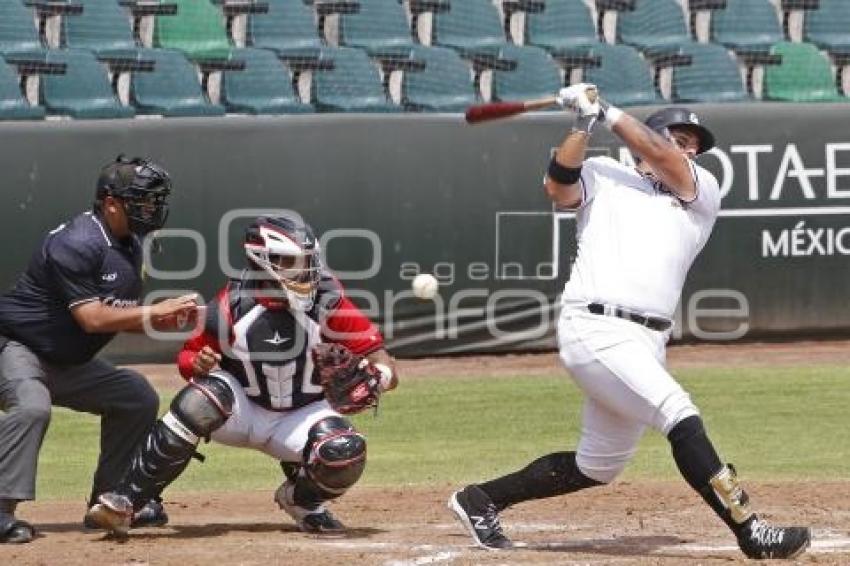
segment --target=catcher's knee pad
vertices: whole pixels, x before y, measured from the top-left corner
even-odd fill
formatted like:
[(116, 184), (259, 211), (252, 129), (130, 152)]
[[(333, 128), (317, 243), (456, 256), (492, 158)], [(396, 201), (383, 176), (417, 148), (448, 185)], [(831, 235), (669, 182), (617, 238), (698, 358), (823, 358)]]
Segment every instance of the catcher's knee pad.
[(176, 395), (170, 406), (170, 411), (163, 417), (163, 421), (176, 433), (188, 441), (197, 444), (199, 438), (208, 436), (223, 425), (232, 412), (235, 401), (234, 394), (224, 379), (214, 375), (206, 375), (193, 380)]
[(304, 451), (305, 471), (309, 479), (329, 497), (339, 496), (358, 481), (365, 467), (366, 461), (366, 440), (345, 418), (335, 416), (325, 418), (315, 423), (308, 432), (308, 439)]

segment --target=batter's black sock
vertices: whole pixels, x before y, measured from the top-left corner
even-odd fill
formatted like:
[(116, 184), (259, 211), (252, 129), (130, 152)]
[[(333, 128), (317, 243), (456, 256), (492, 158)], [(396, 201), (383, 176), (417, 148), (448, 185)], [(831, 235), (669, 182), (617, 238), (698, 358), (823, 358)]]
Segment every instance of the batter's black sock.
[(696, 415), (684, 419), (675, 425), (668, 434), (673, 456), (677, 467), (687, 483), (698, 492), (721, 519), (737, 534), (742, 526), (734, 522), (726, 506), (717, 495), (710, 483), (711, 478), (721, 470), (723, 465), (712, 444), (706, 434), (701, 418)]
[(569, 493), (602, 484), (584, 475), (576, 465), (575, 452), (557, 452), (539, 458), (521, 470), (478, 485), (490, 498), (500, 511), (514, 504), (533, 499), (540, 499)]
[(18, 501), (17, 499), (0, 499), (0, 513), (4, 513), (10, 515), (14, 515)]

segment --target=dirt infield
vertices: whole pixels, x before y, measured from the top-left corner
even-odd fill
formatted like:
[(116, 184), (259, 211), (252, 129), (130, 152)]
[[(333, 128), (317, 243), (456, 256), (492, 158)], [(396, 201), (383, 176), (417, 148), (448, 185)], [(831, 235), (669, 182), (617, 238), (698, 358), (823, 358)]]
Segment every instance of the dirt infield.
[[(387, 566), (495, 564), (715, 564), (744, 561), (729, 533), (683, 482), (624, 482), (560, 498), (527, 503), (503, 514), (507, 534), (525, 545), (511, 552), (494, 553), (476, 549), (446, 509), (445, 502), (454, 487), (449, 485), (411, 488), (355, 488), (331, 508), (351, 529), (345, 538), (323, 539), (299, 533), (272, 501), (272, 490), (210, 494), (177, 493), (165, 499), (172, 520), (168, 528), (135, 530), (127, 543), (118, 543), (99, 533), (82, 531), (81, 520), (84, 510), (79, 502), (36, 502), (22, 507), (21, 516), (36, 524), (42, 535), (30, 545), (0, 545), (0, 565), (221, 565), (283, 564), (297, 566), (372, 564)], [(798, 562), (824, 564), (850, 564), (850, 485), (850, 481), (827, 483), (751, 483), (746, 486), (764, 517), (777, 522), (792, 520), (814, 527), (815, 545)], [(813, 342), (789, 344), (757, 344), (745, 346), (683, 346), (670, 348), (670, 367), (716, 366), (720, 358), (725, 367), (763, 365), (842, 364), (850, 362), (850, 342)], [(555, 353), (511, 356), (413, 360), (400, 363), (404, 379), (425, 379), (430, 375), (490, 375), (498, 377), (560, 373)], [(141, 370), (160, 386), (175, 387), (181, 384), (172, 366), (142, 366)]]
[[(744, 561), (727, 531), (685, 486), (676, 483), (622, 483), (551, 500), (526, 503), (503, 514), (507, 534), (528, 546), (513, 551), (493, 553), (475, 548), (444, 506), (452, 487), (404, 489), (356, 488), (332, 508), (351, 528), (346, 538), (322, 539), (299, 533), (274, 505), (271, 492), (190, 495), (181, 493), (166, 500), (172, 518), (171, 527), (135, 530), (129, 541), (120, 545), (98, 533), (83, 532), (80, 521), (83, 510), (79, 503), (37, 503), (27, 507), (26, 516), (37, 523), (44, 535), (29, 545), (0, 547), (0, 564), (45, 565), (125, 564), (130, 565), (253, 565), (284, 564), (294, 566), (369, 564), (388, 566), (495, 564), (716, 564)], [(754, 484), (750, 492), (768, 518), (779, 521), (794, 519), (814, 526), (815, 544), (799, 561), (803, 563), (846, 564), (850, 561), (850, 484)]]

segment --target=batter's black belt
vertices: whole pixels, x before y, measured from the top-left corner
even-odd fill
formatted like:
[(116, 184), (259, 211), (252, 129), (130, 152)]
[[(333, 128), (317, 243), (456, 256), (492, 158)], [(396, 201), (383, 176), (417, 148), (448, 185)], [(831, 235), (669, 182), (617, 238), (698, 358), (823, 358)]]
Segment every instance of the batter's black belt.
[(600, 303), (589, 303), (587, 306), (588, 311), (593, 314), (611, 316), (621, 318), (660, 332), (666, 331), (672, 327), (672, 321), (666, 318), (653, 316), (623, 308), (615, 305), (608, 305)]

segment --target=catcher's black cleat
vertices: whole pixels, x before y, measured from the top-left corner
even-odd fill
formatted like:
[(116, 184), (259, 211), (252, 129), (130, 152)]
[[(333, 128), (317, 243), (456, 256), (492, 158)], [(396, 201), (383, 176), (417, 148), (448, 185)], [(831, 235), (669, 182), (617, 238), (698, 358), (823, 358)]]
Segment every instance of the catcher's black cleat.
[(109, 531), (119, 537), (126, 537), (130, 527), (133, 514), (133, 505), (127, 497), (111, 492), (98, 495), (98, 502), (90, 507), (85, 517), (85, 524)]
[[(140, 510), (133, 515), (130, 526), (132, 528), (159, 527), (165, 526), (168, 522), (169, 518), (160, 501), (152, 500)], [(96, 523), (88, 512), (84, 518), (83, 525), (85, 529), (94, 530), (99, 530), (103, 527)]]
[(757, 559), (790, 559), (802, 554), (811, 544), (811, 533), (809, 528), (803, 527), (774, 527), (757, 517), (753, 517), (742, 529), (738, 536), (739, 547), (748, 558)]
[(513, 548), (513, 543), (503, 533), (496, 507), (490, 499), (478, 486), (471, 485), (452, 494), (448, 502), (448, 507), (464, 527), (472, 536), (477, 545), (488, 550), (503, 550)]
[(295, 484), (287, 480), (278, 489), (275, 494), (275, 500), (279, 506), (283, 510), (294, 519), (299, 529), (306, 533), (328, 535), (342, 535), (346, 530), (344, 524), (337, 520), (323, 504), (310, 508), (299, 506), (294, 501)]
[(168, 516), (161, 502), (156, 500), (151, 500), (141, 509), (134, 514), (130, 524), (131, 528), (158, 527), (165, 526), (168, 522)]

